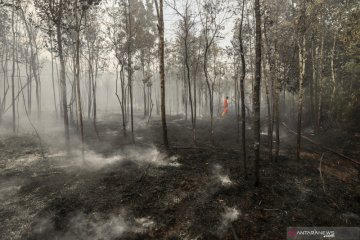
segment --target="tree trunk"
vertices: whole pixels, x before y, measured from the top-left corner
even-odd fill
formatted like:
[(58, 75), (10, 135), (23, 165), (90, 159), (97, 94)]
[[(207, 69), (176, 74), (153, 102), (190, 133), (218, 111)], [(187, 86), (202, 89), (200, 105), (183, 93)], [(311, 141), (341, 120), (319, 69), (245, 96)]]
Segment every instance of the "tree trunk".
[(193, 74), (193, 97), (194, 95), (193, 103), (194, 107), (193, 111), (194, 117), (194, 125), (193, 138), (196, 143), (196, 129), (197, 111), (197, 90), (196, 81), (197, 77), (198, 61), (197, 61), (194, 73)]
[(146, 84), (144, 81), (143, 86), (143, 90), (144, 104), (144, 119), (147, 115), (147, 108), (146, 93)]
[(134, 128), (134, 122), (133, 103), (133, 82), (132, 77), (133, 79), (132, 58), (132, 31), (131, 12), (131, 0), (129, 0), (128, 3), (128, 26), (129, 30), (128, 49), (128, 82), (129, 90), (130, 110), (131, 131), (132, 142), (135, 143)]
[[(116, 85), (115, 94), (119, 102), (122, 114), (122, 123), (123, 133), (125, 137), (126, 135), (126, 123), (127, 119), (126, 114), (126, 92), (125, 88), (124, 71), (124, 67), (125, 66), (121, 65), (121, 69), (119, 73), (118, 68), (118, 66), (117, 65), (116, 72)], [(121, 87), (121, 95), (122, 93), (121, 99), (118, 93), (118, 81), (120, 77)]]
[[(204, 64), (203, 68), (207, 86), (209, 95), (209, 100), (205, 94), (206, 98), (206, 102), (209, 104), (210, 112), (210, 138), (212, 143), (214, 143), (214, 139), (213, 120), (213, 93), (213, 85), (210, 81), (208, 74), (208, 59), (209, 45), (207, 42), (207, 44), (204, 55), (204, 60), (203, 64)], [(208, 100), (210, 101), (207, 101)]]
[(93, 94), (93, 125), (98, 138), (99, 140), (100, 138), (100, 137), (97, 126), (97, 102), (96, 95), (97, 85), (98, 67), (98, 63), (97, 65), (98, 58), (96, 58), (95, 61), (96, 61), (95, 68), (95, 72), (96, 73), (92, 72), (92, 82), (93, 90), (92, 88)]
[(57, 60), (55, 57), (55, 64), (56, 72), (58, 87), (59, 103), (59, 107), (60, 117), (62, 118), (64, 117), (63, 114), (64, 113), (62, 101), (62, 94), (61, 81), (61, 77), (59, 73), (59, 69)]
[(240, 141), (240, 102), (238, 80), (239, 75), (238, 71), (239, 71), (236, 60), (236, 58), (234, 58), (234, 63), (233, 65), (235, 73), (234, 76), (234, 91), (235, 107), (236, 125), (237, 130), (236, 135), (236, 142), (239, 143)]
[(336, 39), (337, 37), (335, 32), (334, 36), (332, 49), (331, 56), (331, 72), (332, 82), (333, 86), (331, 99), (333, 104), (333, 108), (336, 108), (332, 111), (335, 113), (335, 120), (336, 118), (336, 112), (337, 114), (335, 99), (337, 88), (336, 75), (335, 77), (334, 62), (336, 46)]
[(272, 117), (273, 115), (271, 110), (273, 109), (271, 107), (272, 103), (270, 97), (270, 92), (272, 92), (269, 82), (272, 81), (270, 76), (269, 78), (265, 68), (266, 63), (265, 62), (263, 58), (263, 65), (262, 63), (263, 73), (263, 79), (265, 83), (265, 89), (267, 106), (268, 118), (267, 117), (268, 123), (268, 138), (269, 152), (268, 154), (270, 162), (272, 159), (272, 155), (273, 143), (272, 136), (273, 130)]
[(316, 106), (317, 110), (316, 126), (317, 133), (319, 133), (321, 124), (322, 110), (322, 105), (323, 83), (323, 73), (324, 49), (324, 34), (323, 32), (321, 40), (319, 65), (318, 72), (319, 70), (318, 88), (317, 92), (318, 96), (318, 105)]
[(54, 107), (56, 119), (58, 116), (57, 104), (56, 97), (55, 85), (54, 70), (54, 57), (52, 49), (53, 51), (53, 41), (51, 36), (50, 35), (51, 52), (51, 68), (52, 84), (53, 91)]
[(10, 87), (9, 85), (8, 74), (8, 70), (7, 72), (8, 66), (8, 57), (9, 55), (8, 46), (5, 46), (3, 49), (2, 61), (1, 63), (3, 74), (3, 93), (2, 100), (0, 97), (0, 123), (1, 125), (3, 115), (5, 110), (6, 102), (7, 95)]
[(255, 164), (255, 175), (256, 179), (255, 182), (255, 186), (259, 186), (260, 181), (259, 177), (260, 147), (260, 95), (261, 73), (261, 36), (262, 38), (261, 29), (261, 19), (260, 4), (260, 0), (255, 0), (255, 7), (254, 5), (255, 11), (256, 31), (255, 54), (255, 77), (253, 93), (253, 120), (254, 142)]
[(90, 45), (88, 48), (89, 54), (88, 65), (88, 119), (92, 118), (91, 117), (92, 103), (93, 99), (92, 92), (93, 87), (92, 84), (92, 75), (93, 70), (92, 63), (92, 57), (90, 53), (92, 49), (91, 49)]
[(83, 158), (84, 156), (84, 129), (83, 125), (82, 106), (81, 98), (80, 77), (80, 26), (81, 24), (79, 19), (78, 18), (78, 10), (79, 12), (78, 5), (78, 0), (75, 0), (75, 5), (76, 11), (75, 11), (76, 31), (76, 69), (75, 67), (77, 90), (77, 102), (78, 118), (80, 131), (82, 154)]
[(277, 160), (279, 156), (280, 144), (280, 126), (279, 128), (280, 123), (280, 119), (279, 104), (279, 90), (275, 90), (277, 91), (275, 97), (275, 107), (274, 111), (275, 115), (275, 140), (276, 138), (275, 145), (275, 160)]
[(186, 67), (184, 63), (183, 65), (183, 87), (182, 98), (184, 110), (185, 116), (185, 121), (187, 121), (188, 117), (188, 104), (187, 100), (188, 102), (187, 87), (187, 79), (186, 75), (187, 75), (186, 71)]
[[(300, 36), (298, 40), (299, 56), (299, 84), (298, 105), (298, 113), (297, 134), (297, 152), (296, 156), (298, 161), (300, 160), (301, 145), (302, 123), (302, 116), (304, 97), (304, 84), (305, 74), (306, 52), (306, 45), (305, 26), (305, 21), (303, 18), (302, 26), (300, 26)], [(304, 19), (305, 15), (305, 3), (303, 3), (302, 16)]]
[(13, 131), (15, 134), (16, 128), (16, 120), (15, 101), (15, 58), (15, 44), (16, 40), (15, 25), (15, 19), (14, 21), (15, 13), (15, 1), (13, 0), (13, 6), (11, 19), (12, 38), (13, 42), (12, 49), (12, 68), (11, 81), (12, 99), (12, 123)]
[(164, 39), (164, 29), (163, 8), (163, 0), (155, 0), (158, 18), (158, 22), (159, 42), (159, 50), (160, 66), (160, 70), (159, 74), (160, 74), (161, 96), (161, 117), (162, 123), (163, 139), (163, 143), (167, 149), (169, 145), (167, 131), (166, 117), (165, 98), (165, 64), (164, 60), (165, 56), (164, 57), (165, 52)]
[(246, 128), (245, 123), (246, 125), (245, 104), (245, 95), (244, 82), (246, 74), (246, 65), (244, 49), (243, 44), (242, 30), (243, 24), (244, 12), (245, 4), (245, 0), (243, 0), (242, 13), (241, 21), (240, 26), (240, 32), (239, 36), (240, 44), (241, 67), (240, 86), (241, 110), (241, 129), (242, 139), (241, 137), (242, 143), (242, 154), (244, 171), (245, 179), (247, 179), (247, 169), (246, 148)]
[(190, 107), (191, 115), (192, 130), (193, 136), (193, 141), (195, 144), (196, 140), (196, 134), (194, 114), (193, 100), (192, 97), (191, 83), (190, 68), (188, 52), (188, 31), (187, 20), (185, 20), (185, 27), (186, 31), (184, 43), (185, 51), (185, 61), (187, 76), (188, 91)]
[[(24, 23), (27, 34), (28, 34), (29, 42), (31, 56), (30, 57), (30, 65), (34, 76), (36, 87), (36, 97), (37, 105), (38, 117), (40, 117), (41, 113), (41, 95), (40, 97), (41, 92), (40, 75), (38, 71), (39, 69), (38, 51), (37, 49), (35, 35), (34, 37), (33, 32), (30, 28), (29, 24), (26, 19), (25, 14), (22, 8), (20, 8), (21, 15), (20, 15)], [(34, 49), (35, 47), (36, 51)]]
[(70, 149), (69, 140), (70, 139), (69, 132), (69, 121), (68, 116), (67, 95), (66, 83), (65, 68), (65, 61), (63, 51), (62, 40), (61, 25), (61, 20), (58, 20), (57, 25), (56, 23), (57, 38), (57, 42), (59, 55), (60, 63), (60, 81), (62, 93), (62, 105), (64, 122), (65, 134), (65, 140), (68, 153)]
[(314, 43), (314, 41), (312, 41), (311, 53), (312, 65), (312, 78), (310, 82), (310, 110), (311, 120), (313, 127), (315, 133), (316, 125), (315, 118), (316, 120), (315, 113), (315, 108), (314, 110), (315, 102), (316, 102), (314, 98), (315, 98), (315, 90), (316, 76), (317, 76), (316, 71), (316, 53)]
[[(277, 160), (279, 156), (280, 144), (280, 121), (279, 102), (281, 90), (281, 85), (278, 74), (277, 75), (275, 71), (275, 76), (274, 74), (275, 80), (275, 91), (274, 102), (275, 100), (274, 107), (275, 127), (275, 139), (276, 137), (275, 146), (275, 160)], [(275, 55), (275, 60), (274, 69), (278, 69), (280, 67), (277, 60), (277, 58)], [(277, 45), (275, 42), (275, 54), (277, 51)]]

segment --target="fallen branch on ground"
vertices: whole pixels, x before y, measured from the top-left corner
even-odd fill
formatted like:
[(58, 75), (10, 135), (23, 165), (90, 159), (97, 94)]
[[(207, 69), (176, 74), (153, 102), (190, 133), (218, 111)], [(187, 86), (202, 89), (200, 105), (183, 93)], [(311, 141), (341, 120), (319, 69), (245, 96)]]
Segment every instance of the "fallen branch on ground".
[(325, 193), (325, 184), (322, 174), (322, 161), (325, 153), (322, 153), (322, 155), (320, 159), (320, 167), (319, 165), (320, 179), (321, 179), (324, 193)]
[(282, 211), (284, 210), (278, 209), (268, 209), (265, 208), (262, 210), (267, 211)]
[(239, 240), (239, 238), (236, 233), (233, 223), (231, 223), (231, 227), (234, 239), (235, 240)]
[(235, 149), (228, 148), (216, 147), (215, 146), (209, 147), (197, 147), (191, 146), (193, 147), (187, 146), (173, 146), (169, 148), (174, 150), (181, 149), (198, 150), (213, 151), (218, 152), (219, 150), (224, 151), (230, 151), (238, 153), (242, 151), (240, 151)]
[[(360, 165), (360, 162), (357, 161), (340, 153), (333, 150), (318, 143), (307, 137), (303, 135), (302, 134), (302, 138), (319, 147), (323, 149), (336, 155), (337, 155), (342, 158), (350, 161), (354, 163), (355, 164)], [(297, 133), (289, 128), (283, 121), (282, 124), (289, 132), (290, 132), (296, 135), (297, 135)]]

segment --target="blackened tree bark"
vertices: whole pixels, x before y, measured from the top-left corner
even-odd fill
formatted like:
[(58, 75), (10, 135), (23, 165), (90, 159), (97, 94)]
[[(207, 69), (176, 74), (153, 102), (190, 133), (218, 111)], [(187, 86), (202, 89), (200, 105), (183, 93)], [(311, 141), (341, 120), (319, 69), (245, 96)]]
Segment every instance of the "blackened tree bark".
[(240, 49), (241, 65), (240, 86), (241, 111), (241, 132), (242, 154), (244, 171), (245, 179), (247, 178), (247, 169), (246, 148), (246, 128), (245, 123), (246, 125), (245, 118), (246, 118), (245, 113), (245, 97), (244, 82), (246, 74), (246, 66), (244, 49), (243, 42), (242, 30), (243, 28), (244, 10), (245, 6), (245, 0), (243, 0), (241, 18), (239, 36)]
[(8, 66), (8, 61), (10, 53), (10, 47), (7, 45), (5, 45), (3, 49), (3, 55), (2, 53), (1, 63), (3, 74), (3, 95), (1, 99), (0, 97), (0, 124), (2, 123), (2, 119), (3, 115), (5, 112), (5, 108), (7, 96), (9, 91), (10, 87), (8, 76), (8, 70), (7, 72)]
[(260, 0), (255, 0), (254, 11), (255, 9), (255, 15), (256, 27), (255, 32), (256, 36), (255, 47), (255, 78), (253, 92), (253, 123), (254, 143), (255, 165), (255, 186), (258, 186), (260, 182), (259, 175), (260, 150), (260, 94), (261, 72), (261, 21), (260, 4)]
[(130, 114), (131, 130), (132, 142), (135, 143), (134, 128), (134, 123), (133, 104), (133, 80), (132, 57), (132, 41), (133, 35), (132, 30), (131, 11), (132, 13), (131, 6), (131, 0), (129, 0), (128, 3), (128, 27), (129, 31), (128, 48), (128, 75), (128, 80), (130, 108)]
[(163, 138), (163, 142), (166, 148), (167, 147), (169, 146), (167, 131), (166, 117), (165, 98), (165, 73), (164, 52), (164, 29), (163, 8), (163, 0), (155, 0), (157, 14), (158, 20), (159, 43), (159, 50), (160, 66), (161, 98), (161, 116), (162, 122)]
[(54, 107), (56, 119), (58, 116), (57, 104), (56, 97), (55, 85), (54, 68), (54, 57), (52, 49), (53, 49), (53, 40), (51, 35), (50, 34), (50, 39), (51, 55), (51, 69), (52, 85), (53, 95), (54, 103)]
[[(279, 156), (280, 146), (280, 118), (279, 101), (281, 89), (281, 85), (278, 74), (277, 75), (278, 71), (275, 70), (276, 69), (280, 67), (277, 60), (277, 55), (275, 55), (275, 60), (274, 67), (275, 76), (274, 74), (275, 80), (275, 94), (274, 98), (275, 103), (274, 104), (275, 132), (276, 136), (275, 137), (276, 141), (275, 142), (275, 160), (277, 160)], [(276, 40), (274, 45), (275, 50), (275, 54), (276, 54), (277, 50), (277, 43)]]
[(67, 95), (66, 85), (65, 66), (65, 60), (63, 50), (63, 46), (61, 28), (61, 22), (62, 12), (60, 18), (57, 22), (56, 26), (57, 36), (57, 40), (58, 50), (60, 62), (60, 81), (62, 94), (62, 104), (63, 114), (65, 133), (65, 139), (68, 152), (69, 150), (69, 138), (70, 140), (69, 131), (69, 121), (68, 116)]
[(78, 8), (78, 2), (79, 1), (75, 0), (75, 12), (76, 34), (76, 57), (75, 70), (76, 76), (77, 96), (77, 103), (78, 117), (80, 132), (82, 155), (84, 158), (84, 129), (83, 125), (82, 106), (81, 98), (80, 77), (80, 32), (81, 20), (80, 20), (78, 15), (80, 10)]
[[(272, 161), (273, 140), (273, 123), (272, 104), (273, 100), (271, 96), (273, 91), (272, 84), (273, 79), (272, 78), (265, 67), (266, 63), (265, 59), (263, 56), (262, 72), (263, 79), (265, 83), (265, 89), (267, 106), (267, 110), (268, 114), (267, 118), (268, 126), (268, 139), (267, 139), (269, 148), (268, 157), (269, 155), (269, 160)], [(262, 55), (264, 56), (265, 54)]]
[[(323, 100), (323, 92), (324, 88), (323, 84), (324, 80), (323, 78), (324, 64), (324, 40), (325, 42), (324, 29), (321, 34), (322, 35), (321, 38), (320, 48), (319, 63), (318, 72), (319, 70), (318, 79), (318, 89), (316, 92), (316, 93), (318, 96), (318, 105), (316, 106), (317, 110), (316, 125), (316, 133), (318, 133), (320, 132), (321, 120), (322, 116)], [(305, 32), (305, 28), (303, 31)], [(304, 23), (303, 23), (304, 25), (306, 24)]]
[(297, 160), (300, 160), (301, 143), (302, 125), (302, 115), (304, 99), (304, 84), (305, 74), (306, 52), (306, 47), (305, 24), (306, 4), (304, 0), (302, 3), (301, 16), (300, 14), (299, 25), (298, 34), (299, 34), (298, 38), (299, 58), (299, 83), (298, 106), (298, 113), (297, 134)]
[(15, 134), (16, 128), (16, 120), (15, 101), (15, 57), (15, 45), (16, 41), (15, 22), (15, 1), (13, 0), (12, 5), (13, 3), (11, 19), (12, 38), (13, 42), (12, 49), (12, 69), (11, 80), (12, 100), (12, 123), (13, 131)]

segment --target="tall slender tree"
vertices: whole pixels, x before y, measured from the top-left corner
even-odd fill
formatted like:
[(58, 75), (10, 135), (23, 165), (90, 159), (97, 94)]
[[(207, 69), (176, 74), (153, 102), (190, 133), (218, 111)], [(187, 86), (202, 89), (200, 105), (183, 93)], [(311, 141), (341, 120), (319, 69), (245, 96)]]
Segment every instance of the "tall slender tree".
[(255, 12), (255, 22), (256, 20), (255, 29), (255, 39), (256, 37), (255, 46), (255, 78), (253, 92), (253, 123), (254, 143), (255, 165), (255, 186), (258, 186), (260, 182), (259, 169), (260, 168), (259, 164), (260, 160), (260, 95), (261, 73), (261, 42), (262, 38), (261, 29), (261, 17), (260, 0), (255, 0), (254, 8)]
[(246, 148), (246, 128), (245, 101), (245, 87), (244, 82), (246, 75), (246, 65), (244, 48), (243, 39), (243, 26), (244, 12), (246, 0), (243, 0), (242, 4), (241, 13), (241, 18), (239, 28), (239, 44), (241, 63), (240, 85), (240, 89), (241, 111), (241, 135), (242, 153), (244, 172), (245, 178), (247, 178), (247, 169)]
[(156, 9), (158, 20), (159, 43), (159, 63), (160, 67), (159, 70), (160, 76), (161, 94), (161, 116), (162, 124), (163, 138), (163, 142), (165, 147), (169, 147), (169, 144), (167, 130), (166, 117), (165, 96), (165, 64), (164, 60), (165, 56), (164, 31), (164, 23), (163, 4), (163, 0), (153, 0), (155, 1)]
[[(180, 35), (181, 43), (183, 46), (184, 57), (183, 55), (186, 71), (185, 77), (187, 86), (185, 87), (188, 91), (187, 95), (188, 97), (190, 107), (191, 119), (193, 138), (193, 142), (196, 143), (196, 129), (195, 106), (194, 99), (192, 89), (191, 79), (193, 78), (191, 72), (191, 65), (190, 67), (191, 61), (190, 55), (191, 45), (190, 47), (191, 41), (191, 34), (193, 29), (195, 25), (195, 22), (192, 16), (191, 11), (191, 0), (186, 0), (184, 3), (183, 10), (178, 9), (177, 4), (176, 6), (176, 1), (169, 5), (177, 14), (181, 18), (180, 23)], [(187, 111), (185, 113), (187, 116)]]
[[(66, 68), (63, 38), (64, 26), (64, 20), (66, 17), (67, 11), (69, 4), (68, 0), (51, 0), (47, 1), (39, 0), (35, 0), (34, 3), (38, 14), (41, 19), (51, 25), (51, 28), (54, 28), (56, 33), (55, 35), (57, 48), (57, 52), (59, 57), (60, 65), (60, 81), (61, 95), (63, 115), (64, 126), (65, 134), (65, 141), (68, 152), (70, 148), (69, 141), (70, 137), (69, 128), (68, 105), (67, 99)], [(46, 32), (51, 38), (52, 35), (48, 33), (52, 31), (52, 29), (47, 29)]]
[(307, 1), (303, 0), (301, 4), (301, 11), (298, 23), (298, 37), (297, 39), (299, 55), (298, 60), (299, 58), (299, 82), (298, 105), (298, 111), (297, 134), (297, 151), (296, 155), (298, 160), (300, 160), (301, 145), (302, 131), (302, 116), (304, 100), (304, 86), (305, 74), (306, 52), (306, 18), (305, 20), (306, 14), (306, 2)]

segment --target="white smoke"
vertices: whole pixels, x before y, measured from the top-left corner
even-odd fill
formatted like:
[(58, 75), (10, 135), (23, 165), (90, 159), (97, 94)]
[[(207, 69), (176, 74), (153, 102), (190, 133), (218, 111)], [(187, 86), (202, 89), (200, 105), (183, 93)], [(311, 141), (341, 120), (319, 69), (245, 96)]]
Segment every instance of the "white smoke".
[(122, 211), (122, 213), (117, 215), (115, 213), (108, 216), (102, 213), (96, 213), (88, 214), (80, 213), (71, 218), (69, 222), (69, 228), (64, 232), (54, 231), (54, 224), (50, 217), (41, 219), (34, 227), (33, 231), (40, 236), (44, 233), (49, 232), (53, 239), (66, 240), (79, 239), (83, 240), (92, 239), (96, 240), (105, 239), (109, 240), (118, 239), (127, 234), (136, 233), (145, 233), (156, 226), (156, 223), (149, 217), (135, 218), (134, 220), (130, 220), (131, 218), (127, 217), (125, 211)]
[(20, 189), (22, 185), (22, 181), (18, 179), (9, 179), (11, 180), (2, 181), (0, 184), (0, 202), (3, 204), (10, 198), (17, 193)]
[(215, 164), (213, 168), (213, 173), (217, 181), (221, 183), (221, 185), (222, 185), (226, 187), (231, 186), (233, 183), (230, 178), (228, 174), (226, 174), (222, 166), (218, 164)]
[(238, 219), (239, 215), (240, 217), (240, 212), (235, 208), (226, 207), (224, 213), (222, 214), (223, 224), (224, 222), (226, 226), (229, 223), (233, 222)]
[(178, 167), (182, 165), (177, 162), (178, 156), (169, 156), (165, 153), (161, 153), (156, 147), (152, 146), (148, 147), (133, 146), (131, 147), (127, 147), (112, 156), (106, 157), (99, 154), (93, 151), (88, 150), (84, 151), (84, 157), (82, 157), (82, 152), (77, 150), (71, 152), (69, 157), (65, 151), (59, 151), (47, 154), (45, 159), (39, 154), (30, 154), (14, 159), (9, 159), (6, 163), (5, 169), (8, 170), (14, 169), (18, 170), (22, 170), (37, 166), (40, 164), (48, 161), (53, 168), (71, 171), (75, 169), (83, 169), (95, 171), (111, 165), (125, 161), (131, 161), (140, 166), (149, 165), (157, 167), (162, 167), (166, 166), (173, 167)]
[(129, 227), (125, 222), (124, 218), (120, 215), (118, 216), (114, 215), (105, 220), (103, 220), (99, 214), (86, 215), (81, 213), (75, 217), (70, 220), (70, 228), (65, 235), (63, 239), (69, 239), (73, 234), (79, 239), (115, 239), (123, 235), (129, 228)]
[(219, 228), (219, 231), (220, 235), (226, 231), (231, 225), (232, 223), (238, 219), (241, 215), (241, 211), (234, 207), (229, 207), (225, 206), (224, 211), (221, 215), (221, 224)]

